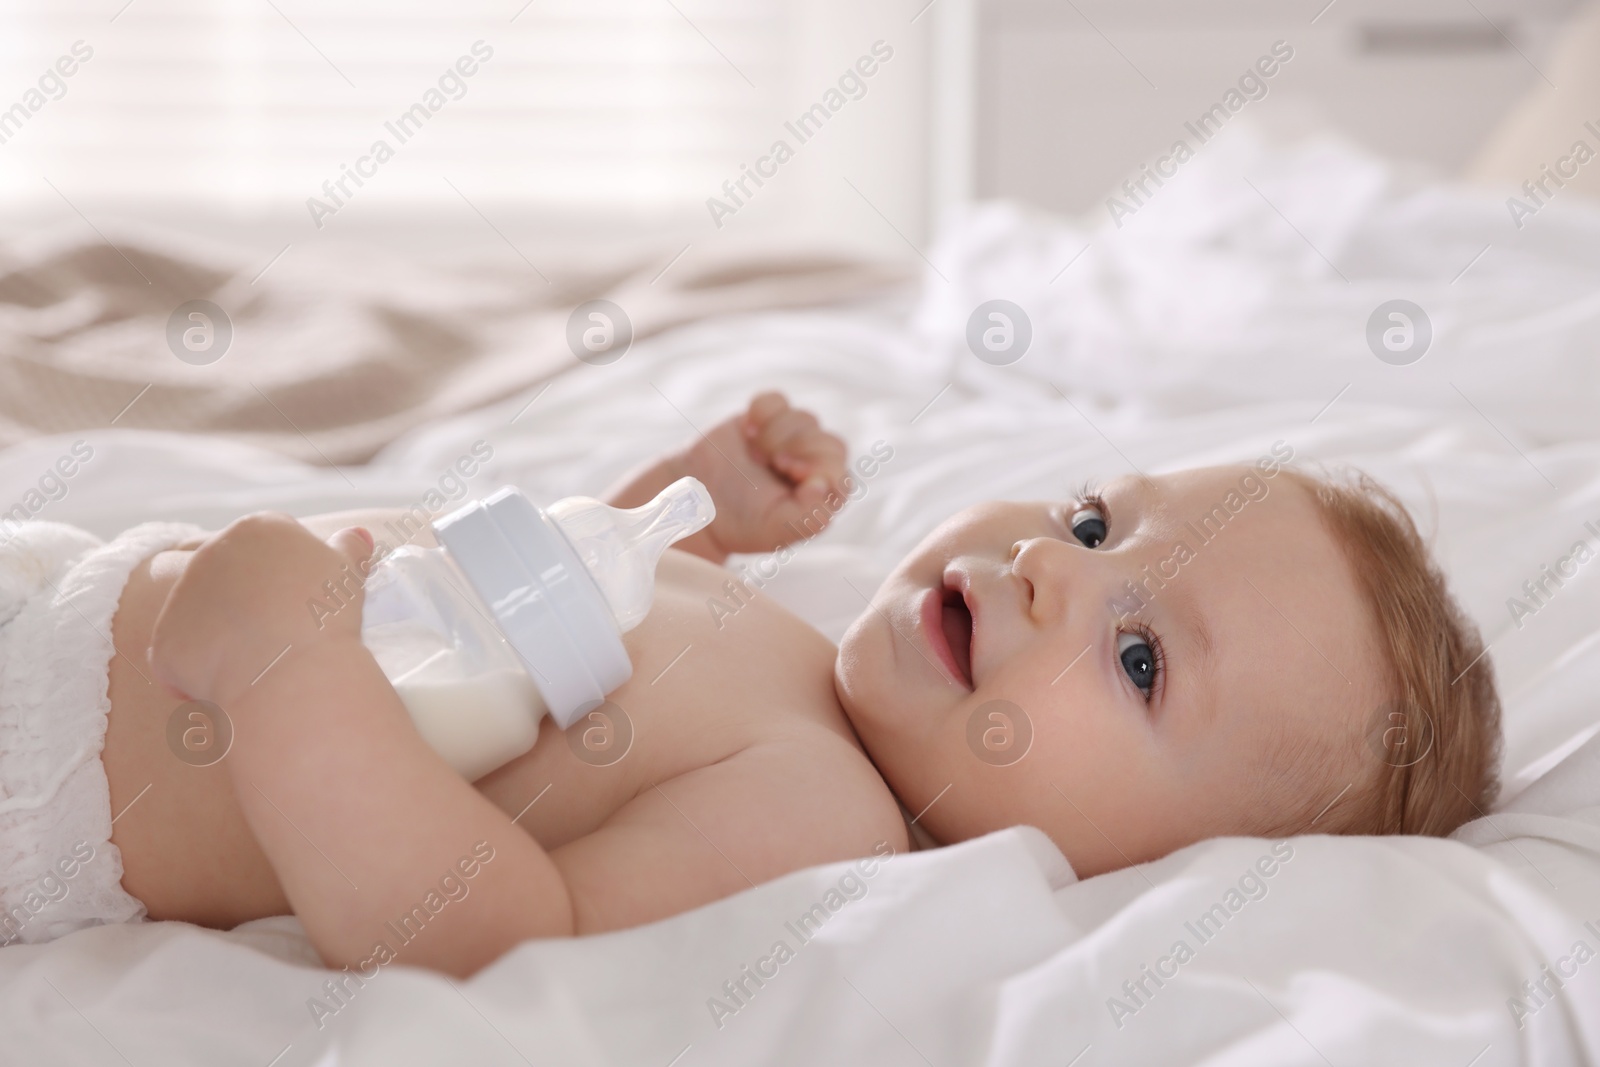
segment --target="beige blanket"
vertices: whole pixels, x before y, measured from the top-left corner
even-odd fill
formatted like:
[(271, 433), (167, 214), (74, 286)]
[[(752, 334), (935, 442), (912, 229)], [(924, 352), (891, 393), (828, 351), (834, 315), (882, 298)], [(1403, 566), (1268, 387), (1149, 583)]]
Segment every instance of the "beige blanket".
[[(373, 250), (296, 246), (274, 263), (258, 253), (202, 248), (172, 235), (99, 234), (80, 231), (0, 250), (0, 448), (38, 435), (112, 425), (226, 435), (314, 463), (360, 463), (410, 427), (509, 397), (578, 363), (566, 340), (567, 319), (577, 304), (603, 296), (625, 309), (638, 339), (709, 316), (840, 302), (871, 295), (909, 277), (902, 267), (816, 250), (742, 247), (721, 238), (693, 248), (662, 273), (679, 249), (531, 265), (506, 254), (498, 267), (444, 269)], [(233, 339), (223, 358), (201, 366), (177, 358), (168, 343), (168, 321), (175, 308), (197, 298), (221, 307), (232, 323)]]

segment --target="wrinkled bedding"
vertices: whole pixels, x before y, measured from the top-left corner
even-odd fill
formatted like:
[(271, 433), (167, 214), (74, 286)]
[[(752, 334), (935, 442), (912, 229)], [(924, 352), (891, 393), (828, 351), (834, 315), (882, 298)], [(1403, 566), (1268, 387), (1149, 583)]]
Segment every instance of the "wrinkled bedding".
[(635, 339), (682, 324), (737, 312), (832, 303), (872, 294), (905, 279), (896, 265), (806, 247), (762, 248), (731, 241), (705, 247), (662, 248), (648, 242), (565, 256), (545, 273), (519, 251), (509, 266), (480, 256), (453, 263), (424, 262), (344, 242), (264, 254), (239, 246), (137, 227), (113, 228), (111, 237), (71, 226), (0, 245), (0, 448), (46, 434), (112, 425), (206, 434), (259, 446), (315, 464), (361, 463), (406, 430), (519, 393), (578, 363), (569, 339), (568, 317), (585, 302), (604, 299), (620, 309)]
[[(1514, 620), (1506, 602), (1599, 522), (1600, 211), (1559, 203), (1519, 235), (1494, 199), (1405, 181), (1378, 162), (1332, 142), (1274, 150), (1243, 135), (1216, 142), (1121, 232), (986, 205), (947, 234), (914, 302), (715, 317), (645, 339), (613, 366), (574, 365), (544, 385), (404, 433), (362, 466), (317, 467), (243, 444), (120, 428), (34, 438), (0, 455), (0, 500), (17, 499), (77, 436), (89, 436), (97, 454), (41, 514), (107, 534), (149, 517), (219, 524), (255, 507), (300, 512), (418, 500), (476, 440), (490, 441), (495, 455), (470, 492), (514, 482), (540, 498), (597, 491), (636, 461), (733, 411), (756, 389), (780, 386), (840, 430), (858, 451), (885, 440), (895, 455), (823, 537), (799, 550), (766, 589), (836, 639), (861, 605), (843, 578), (866, 589), (943, 516), (978, 499), (1062, 495), (1084, 478), (1253, 458), (1283, 440), (1303, 462), (1356, 463), (1393, 486), (1416, 512), (1491, 647), (1506, 705), (1505, 793), (1496, 810), (1447, 839), (1210, 840), (1151, 864), (1080, 882), (1044, 835), (1027, 827), (880, 863), (870, 877), (843, 864), (810, 869), (649, 927), (574, 941), (526, 943), (468, 982), (388, 968), (319, 1022), (309, 1004), (327, 980), (293, 918), (266, 919), (225, 934), (172, 923), (90, 929), (46, 946), (0, 949), (0, 1026), (14, 1062), (388, 1065), (435, 1062), (683, 1065), (722, 1063), (1043, 1064), (1564, 1064), (1600, 1062), (1600, 962), (1578, 961), (1577, 942), (1600, 953), (1600, 569), (1583, 569), (1533, 616)], [(1364, 323), (1377, 304), (1400, 296), (1424, 306), (1437, 330), (1431, 353), (1408, 368), (1381, 364), (1365, 346)], [(1017, 302), (1033, 321), (1032, 348), (1009, 368), (976, 361), (963, 340), (970, 309), (992, 297)], [(723, 984), (771, 953), (790, 919), (831, 898), (840, 905), (779, 970), (730, 1014)], [(1556, 996), (1529, 995), (1547, 966), (1570, 976)], [(1130, 997), (1149, 967), (1171, 976)], [(1203, 941), (1188, 927), (1221, 906)]]

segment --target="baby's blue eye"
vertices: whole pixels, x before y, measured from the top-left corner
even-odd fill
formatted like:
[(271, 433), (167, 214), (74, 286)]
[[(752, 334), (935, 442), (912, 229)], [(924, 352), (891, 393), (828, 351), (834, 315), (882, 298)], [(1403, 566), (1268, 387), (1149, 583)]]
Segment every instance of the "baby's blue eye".
[(1118, 636), (1117, 648), (1120, 660), (1125, 671), (1136, 686), (1147, 695), (1154, 685), (1156, 673), (1156, 662), (1154, 652), (1146, 640), (1137, 633), (1123, 633)]
[(1085, 506), (1072, 513), (1069, 523), (1072, 533), (1087, 547), (1092, 549), (1104, 542), (1107, 534), (1107, 527), (1103, 517), (1097, 508)]

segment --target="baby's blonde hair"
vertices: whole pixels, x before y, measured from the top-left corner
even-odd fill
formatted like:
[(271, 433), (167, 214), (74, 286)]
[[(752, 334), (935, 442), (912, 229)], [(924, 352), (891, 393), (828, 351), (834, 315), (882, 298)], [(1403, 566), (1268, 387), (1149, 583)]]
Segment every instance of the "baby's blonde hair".
[[(1498, 792), (1501, 711), (1491, 664), (1477, 628), (1455, 600), (1407, 510), (1393, 493), (1362, 471), (1317, 476), (1287, 468), (1282, 472), (1305, 489), (1351, 566), (1377, 630), (1390, 700), (1361, 718), (1356, 759), (1362, 770), (1340, 798), (1323, 812), (1311, 811), (1309, 804), (1285, 810), (1271, 833), (1415, 834), (1444, 836), (1489, 810)], [(1298, 739), (1288, 762), (1308, 771), (1328, 761), (1305, 739)]]

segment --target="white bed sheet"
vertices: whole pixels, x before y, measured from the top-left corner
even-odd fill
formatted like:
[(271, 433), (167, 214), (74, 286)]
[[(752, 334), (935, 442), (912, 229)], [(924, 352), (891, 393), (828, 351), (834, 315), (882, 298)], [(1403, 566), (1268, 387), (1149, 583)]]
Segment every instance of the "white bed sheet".
[[(843, 866), (813, 868), (651, 927), (572, 942), (527, 943), (467, 983), (388, 967), (319, 1030), (306, 1003), (327, 977), (290, 917), (217, 933), (175, 923), (88, 930), (49, 945), (0, 950), (0, 1062), (252, 1064), (585, 1063), (1164, 1064), (1555, 1064), (1600, 1062), (1600, 960), (1584, 964), (1559, 997), (1517, 1023), (1506, 1001), (1583, 941), (1600, 951), (1600, 739), (1584, 742), (1600, 722), (1600, 566), (1586, 569), (1519, 629), (1504, 602), (1600, 518), (1600, 440), (1595, 433), (1600, 213), (1552, 208), (1526, 239), (1509, 230), (1499, 203), (1435, 188), (1405, 189), (1381, 165), (1332, 144), (1273, 153), (1245, 136), (1216, 144), (1125, 231), (1089, 231), (995, 206), (975, 215), (939, 249), (910, 332), (897, 310), (753, 316), (703, 325), (649, 341), (609, 368), (578, 366), (547, 390), (408, 436), (363, 469), (316, 470), (235, 447), (119, 430), (39, 440), (0, 456), (0, 499), (15, 499), (76, 436), (92, 439), (97, 456), (42, 515), (108, 534), (147, 517), (219, 523), (261, 506), (299, 513), (415, 501), (479, 437), (496, 455), (474, 492), (511, 481), (544, 498), (598, 490), (630, 464), (735, 410), (752, 391), (779, 384), (863, 449), (881, 438), (895, 456), (823, 538), (803, 548), (767, 589), (836, 638), (861, 606), (843, 577), (865, 590), (938, 520), (976, 499), (1062, 495), (1082, 478), (1254, 457), (1284, 439), (1300, 458), (1359, 464), (1390, 483), (1425, 517), (1437, 510), (1437, 549), (1491, 645), (1507, 704), (1506, 801), (1452, 840), (1295, 838), (1293, 858), (1205, 945), (1130, 1016), (1107, 1003), (1160, 958), (1272, 846), (1254, 838), (1205, 842), (1153, 864), (1079, 883), (1046, 838), (1026, 828), (888, 862), (746, 1005), (719, 1026), (707, 1003), (841, 879)], [(1378, 366), (1361, 339), (1367, 313), (1393, 295), (1422, 302), (1440, 328), (1433, 353), (1411, 368)], [(981, 365), (960, 346), (967, 311), (990, 296), (1021, 303), (1038, 328), (1033, 350), (1011, 369)], [(1579, 748), (1530, 789), (1534, 773)]]

